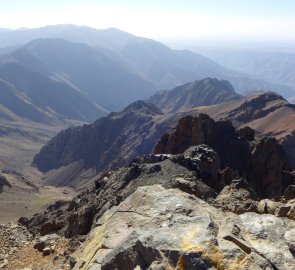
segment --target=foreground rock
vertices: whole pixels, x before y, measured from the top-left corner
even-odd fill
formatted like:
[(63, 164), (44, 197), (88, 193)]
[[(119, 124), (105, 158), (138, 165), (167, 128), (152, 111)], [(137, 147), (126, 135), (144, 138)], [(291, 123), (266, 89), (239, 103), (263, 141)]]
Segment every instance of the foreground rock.
[(77, 262), (75, 269), (136, 269), (186, 269), (294, 269), (295, 261), (294, 254), (294, 241), (292, 237), (295, 227), (295, 222), (290, 220), (284, 220), (271, 215), (260, 215), (253, 213), (247, 213), (239, 216), (227, 214), (211, 206), (194, 196), (176, 189), (165, 189), (157, 184), (149, 187), (141, 187), (119, 205), (108, 210), (98, 221), (80, 250), (76, 252)]
[[(67, 237), (73, 237), (79, 235), (86, 235), (91, 229), (94, 219), (100, 217), (106, 211), (113, 206), (117, 205), (129, 196), (140, 186), (160, 184), (167, 188), (178, 188), (208, 201), (213, 200), (217, 195), (214, 189), (208, 185), (215, 185), (218, 166), (218, 159), (212, 166), (212, 158), (219, 159), (210, 148), (201, 146), (194, 151), (194, 154), (189, 154), (174, 156), (170, 155), (150, 155), (139, 158), (128, 166), (114, 171), (105, 172), (94, 178), (95, 186), (81, 193), (70, 202), (60, 201), (48, 208), (46, 212), (38, 214), (29, 219), (21, 219), (20, 222), (26, 225), (30, 232), (35, 235), (39, 234), (44, 235), (54, 233), (58, 233)], [(199, 159), (204, 156), (208, 153), (208, 161)]]

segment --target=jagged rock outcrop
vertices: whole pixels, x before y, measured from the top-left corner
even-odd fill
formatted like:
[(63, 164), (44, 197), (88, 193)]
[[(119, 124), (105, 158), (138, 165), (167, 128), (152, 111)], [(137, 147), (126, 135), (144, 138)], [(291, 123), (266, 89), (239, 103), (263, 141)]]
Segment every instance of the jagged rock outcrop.
[(237, 132), (229, 121), (220, 121), (216, 122), (207, 115), (201, 114), (197, 117), (188, 116), (181, 119), (173, 132), (164, 134), (156, 146), (154, 152), (157, 154), (174, 154), (181, 153), (191, 145), (206, 144), (214, 149), (219, 155), (221, 162), (221, 169), (228, 167), (235, 171), (240, 177), (245, 177), (260, 197), (273, 197), (282, 195), (287, 186), (294, 183), (294, 176), (286, 171), (291, 169), (287, 157), (282, 148), (275, 139), (266, 137), (253, 141), (253, 135), (254, 131), (247, 128), (248, 135), (245, 135), (245, 127), (241, 132)]
[(295, 108), (294, 104), (291, 104), (281, 96), (279, 94), (271, 92), (262, 93), (258, 94), (235, 101), (208, 107), (202, 107), (191, 110), (191, 115), (196, 115), (196, 110), (200, 113), (206, 113), (216, 120), (231, 120), (235, 127), (243, 127), (248, 126), (255, 130), (258, 134), (275, 137), (283, 147), (289, 157), (291, 165), (295, 168), (295, 139), (294, 135), (295, 125)]
[[(45, 235), (51, 233), (59, 233), (68, 237), (72, 237), (89, 233), (93, 225), (94, 220), (101, 217), (107, 210), (120, 203), (133, 193), (140, 186), (159, 184), (166, 188), (177, 188), (183, 191), (196, 196), (208, 202), (215, 202), (223, 209), (237, 213), (243, 213), (249, 211), (259, 212), (259, 201), (266, 198), (278, 199), (285, 194), (287, 200), (295, 199), (292, 192), (295, 182), (294, 174), (290, 172), (287, 158), (280, 145), (272, 138), (261, 138), (253, 141), (253, 130), (246, 128), (239, 132), (235, 130), (231, 123), (227, 121), (216, 122), (207, 115), (201, 115), (197, 117), (186, 117), (181, 119), (175, 130), (170, 134), (164, 134), (155, 149), (156, 154), (139, 157), (128, 166), (114, 171), (107, 171), (94, 177), (95, 187), (83, 192), (70, 202), (58, 202), (52, 206), (43, 214), (37, 215), (28, 220), (21, 220), (28, 228), (31, 233)], [(292, 218), (292, 207), (282, 215)], [(268, 210), (261, 213), (269, 213)]]
[[(95, 184), (94, 188), (84, 191), (70, 202), (58, 202), (49, 208), (45, 213), (37, 215), (30, 219), (21, 222), (26, 225), (31, 233), (45, 235), (51, 233), (58, 233), (70, 238), (79, 235), (86, 235), (91, 230), (94, 220), (101, 217), (107, 210), (120, 203), (133, 193), (138, 187), (156, 184), (160, 184), (165, 188), (177, 188), (187, 193), (192, 194), (210, 203), (216, 204), (227, 211), (242, 213), (250, 211), (261, 212), (258, 208), (260, 199), (269, 198), (275, 198), (282, 195), (283, 190), (289, 195), (288, 199), (293, 199), (291, 190), (294, 185), (294, 177), (291, 173), (282, 171), (281, 165), (284, 155), (280, 152), (282, 160), (278, 159), (276, 167), (263, 155), (264, 151), (258, 156), (265, 165), (256, 170), (254, 164), (248, 167), (242, 167), (238, 170), (224, 165), (222, 156), (206, 145), (199, 145), (188, 148), (183, 154), (154, 154), (137, 158), (127, 167), (112, 171), (107, 171), (94, 178)], [(248, 142), (248, 147), (254, 149), (259, 142)], [(281, 173), (280, 177), (283, 182), (276, 181), (274, 172)], [(283, 215), (292, 218), (292, 207)], [(204, 116), (208, 121), (214, 121), (209, 118)], [(284, 182), (287, 178), (289, 185)], [(267, 210), (261, 213), (269, 213)], [(267, 157), (272, 157), (268, 153)], [(246, 142), (242, 140), (243, 145)], [(237, 158), (237, 154), (233, 156)]]
[[(282, 137), (280, 140), (280, 142), (282, 146), (286, 152), (289, 157), (290, 157), (290, 161), (293, 167), (295, 168), (295, 130), (293, 131), (285, 137)], [(288, 121), (292, 121), (291, 119)]]
[(294, 242), (291, 238), (294, 234), (295, 222), (290, 220), (284, 220), (271, 215), (261, 215), (253, 213), (246, 213), (239, 216), (229, 215), (211, 206), (194, 196), (176, 189), (165, 189), (157, 184), (147, 187), (140, 187), (130, 196), (119, 205), (108, 210), (102, 217), (98, 219), (91, 233), (85, 242), (75, 254), (77, 261), (75, 269), (100, 269), (104, 270), (115, 269), (121, 270), (138, 269), (271, 269), (292, 269), (295, 263), (294, 252)]
[(219, 159), (216, 153), (210, 148), (202, 146), (189, 149), (184, 154), (175, 156), (163, 155), (151, 155), (138, 158), (127, 167), (112, 171), (107, 171), (100, 174), (93, 179), (95, 182), (95, 187), (83, 192), (70, 202), (58, 202), (54, 205), (50, 206), (46, 212), (35, 216), (30, 219), (22, 219), (20, 222), (26, 225), (31, 233), (44, 235), (57, 232), (68, 237), (80, 235), (85, 235), (90, 231), (94, 219), (99, 217), (110, 208), (125, 199), (131, 194), (140, 186), (160, 184), (167, 188), (178, 188), (208, 201), (213, 200), (216, 196), (216, 192), (213, 188), (218, 185), (217, 174), (219, 166)]
[(179, 86), (171, 90), (160, 91), (147, 100), (160, 108), (163, 112), (168, 113), (183, 111), (199, 106), (207, 106), (226, 102), (240, 99), (242, 96), (236, 93), (232, 86), (228, 81), (215, 79), (211, 78), (208, 78), (200, 80), (180, 86)]
[[(125, 269), (183, 269), (292, 269), (295, 258), (294, 242), (292, 238), (295, 228), (295, 200), (292, 196), (293, 185), (288, 186), (280, 200), (264, 199), (259, 186), (247, 181), (247, 177), (239, 178), (239, 171), (229, 167), (223, 168), (224, 161), (218, 152), (204, 144), (189, 147), (182, 154), (153, 154), (139, 157), (132, 161), (129, 166), (100, 174), (93, 179), (94, 185), (91, 189), (85, 190), (69, 202), (61, 201), (49, 207), (45, 212), (28, 219), (23, 217), (20, 221), (35, 237), (55, 233), (70, 239), (66, 262), (76, 269)], [(260, 149), (260, 141), (250, 141), (232, 135), (238, 134), (234, 129), (231, 137), (242, 142), (259, 153), (256, 158), (263, 160), (268, 152)], [(214, 126), (215, 122), (206, 115), (199, 118), (208, 121)], [(46, 251), (50, 257), (51, 246), (48, 246)], [(257, 179), (258, 184), (264, 179)], [(267, 173), (268, 169), (261, 172)], [(37, 244), (44, 238), (40, 238)]]

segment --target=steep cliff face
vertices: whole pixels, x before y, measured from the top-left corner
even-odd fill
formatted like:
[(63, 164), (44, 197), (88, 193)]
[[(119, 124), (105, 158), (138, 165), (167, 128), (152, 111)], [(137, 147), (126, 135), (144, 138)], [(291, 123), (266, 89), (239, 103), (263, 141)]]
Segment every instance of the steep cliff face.
[[(112, 113), (106, 117), (100, 119), (92, 124), (68, 129), (61, 132), (47, 144), (33, 160), (33, 164), (37, 166), (39, 170), (45, 172), (52, 169), (68, 165), (76, 161), (82, 161), (84, 169), (94, 167), (99, 171), (105, 169), (111, 164), (113, 167), (120, 166), (129, 162), (131, 158), (146, 152), (153, 148), (148, 143), (146, 144), (145, 136), (150, 135), (149, 132), (153, 127), (154, 124), (153, 117), (163, 114), (162, 112), (152, 104), (148, 104), (142, 101), (138, 101), (128, 106), (122, 111), (118, 113)], [(157, 130), (158, 134), (162, 130)], [(139, 149), (138, 145), (142, 146)]]
[(295, 130), (294, 130), (285, 137), (280, 138), (280, 142), (283, 148), (290, 158), (290, 161), (293, 167), (295, 167)]
[(289, 183), (283, 171), (291, 169), (286, 155), (282, 148), (274, 138), (262, 138), (255, 141), (253, 137), (254, 131), (249, 128), (240, 130), (240, 132), (236, 131), (231, 123), (227, 121), (222, 121), (216, 122), (208, 116), (202, 114), (197, 117), (188, 116), (181, 119), (173, 132), (164, 134), (154, 149), (155, 154), (176, 154), (181, 153), (190, 146), (202, 144), (206, 144), (214, 149), (219, 155), (221, 162), (221, 168), (225, 169), (228, 167), (235, 171), (240, 177), (244, 177), (252, 184), (259, 196), (268, 197), (281, 196)]

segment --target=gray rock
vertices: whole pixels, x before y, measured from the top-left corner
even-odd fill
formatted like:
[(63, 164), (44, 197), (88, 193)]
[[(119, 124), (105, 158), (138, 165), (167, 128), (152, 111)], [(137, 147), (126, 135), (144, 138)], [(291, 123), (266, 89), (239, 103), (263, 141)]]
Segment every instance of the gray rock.
[(240, 214), (251, 211), (252, 212), (258, 212), (258, 207), (257, 196), (254, 191), (250, 188), (249, 184), (241, 179), (235, 179), (232, 184), (227, 186), (220, 192), (216, 198), (216, 202), (220, 204), (225, 210)]
[(224, 212), (211, 206), (195, 196), (176, 189), (166, 189), (159, 185), (152, 185), (139, 188), (119, 205), (111, 208), (99, 219), (81, 248), (80, 252), (76, 253), (77, 264), (73, 269), (100, 269), (104, 270), (113, 269), (192, 269), (291, 269), (295, 264), (295, 259), (289, 248), (293, 247), (292, 232), (295, 228), (295, 221), (283, 219), (270, 215), (261, 215), (254, 213), (245, 213), (239, 216)]
[(49, 235), (43, 236), (38, 239), (34, 246), (34, 248), (41, 252), (47, 247), (51, 247), (52, 250), (53, 245), (55, 248), (55, 241), (60, 238), (60, 236), (56, 234), (51, 234)]

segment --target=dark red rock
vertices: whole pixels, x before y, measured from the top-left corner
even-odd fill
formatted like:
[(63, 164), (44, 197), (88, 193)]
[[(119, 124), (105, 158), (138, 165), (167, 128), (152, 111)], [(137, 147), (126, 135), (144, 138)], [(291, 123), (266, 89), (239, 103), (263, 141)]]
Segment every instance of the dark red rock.
[(229, 184), (233, 175), (242, 177), (246, 177), (247, 180), (261, 198), (271, 198), (281, 196), (287, 186), (284, 179), (284, 171), (290, 169), (289, 163), (286, 155), (282, 148), (274, 138), (264, 138), (257, 140), (253, 140), (254, 132), (251, 128), (245, 128), (237, 132), (229, 121), (215, 121), (206, 115), (201, 114), (197, 117), (188, 116), (181, 119), (173, 132), (164, 134), (154, 149), (155, 154), (176, 154), (181, 153), (190, 146), (202, 144), (206, 144), (217, 152), (220, 158), (221, 164), (221, 169), (230, 168), (232, 177), (226, 172), (221, 173), (222, 178), (220, 182), (225, 184)]

